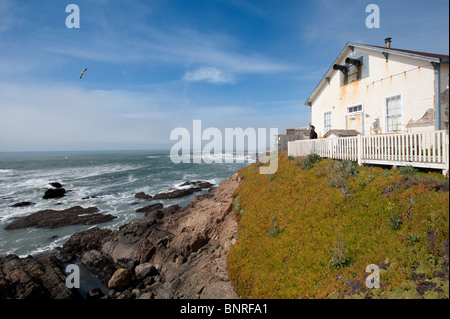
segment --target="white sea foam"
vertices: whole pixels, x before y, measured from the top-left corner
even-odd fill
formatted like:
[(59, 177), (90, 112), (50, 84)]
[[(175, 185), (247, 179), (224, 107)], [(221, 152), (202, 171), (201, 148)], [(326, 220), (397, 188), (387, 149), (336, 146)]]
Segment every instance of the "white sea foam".
[[(144, 216), (135, 212), (139, 205), (129, 205), (137, 201), (134, 195), (140, 191), (152, 195), (162, 192), (168, 192), (172, 188), (178, 189), (192, 187), (191, 185), (180, 186), (187, 181), (207, 181), (216, 185), (224, 178), (228, 177), (230, 173), (239, 169), (239, 165), (229, 164), (174, 165), (168, 155), (142, 153), (138, 155), (131, 153), (125, 156), (121, 154), (116, 161), (114, 156), (103, 155), (94, 160), (89, 156), (85, 159), (78, 154), (66, 159), (60, 158), (56, 166), (48, 165), (46, 158), (27, 159), (30, 163), (17, 168), (15, 162), (8, 166), (4, 165), (0, 170), (0, 255), (10, 252), (20, 255), (45, 251), (61, 245), (75, 232), (94, 227), (116, 229), (135, 218)], [(78, 205), (84, 207), (98, 207), (102, 213), (119, 217), (109, 222), (91, 226), (77, 225), (50, 230), (38, 228), (5, 230), (4, 225), (10, 223), (14, 217), (22, 217), (41, 210), (48, 209), (62, 210)], [(51, 187), (48, 183), (56, 181), (62, 183), (67, 192), (64, 197), (57, 199), (43, 200), (42, 197), (46, 189)], [(162, 201), (164, 205), (178, 204), (182, 206), (188, 204), (192, 197), (187, 196), (182, 198)], [(232, 152), (223, 154), (210, 154), (211, 157), (224, 159), (237, 157)], [(15, 207), (9, 206), (21, 201), (30, 201), (37, 204), (31, 206)], [(244, 154), (242, 159), (251, 158), (251, 155)], [(54, 240), (51, 236), (59, 236)]]

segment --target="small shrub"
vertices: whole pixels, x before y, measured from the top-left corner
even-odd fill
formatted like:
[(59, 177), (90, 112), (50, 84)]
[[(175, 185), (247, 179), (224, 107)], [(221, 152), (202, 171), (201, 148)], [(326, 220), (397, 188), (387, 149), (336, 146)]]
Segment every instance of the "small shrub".
[(418, 235), (414, 235), (413, 234), (409, 235), (406, 239), (409, 243), (413, 244), (419, 242), (420, 238), (420, 236)]
[(399, 173), (403, 175), (409, 175), (418, 178), (419, 176), (419, 171), (413, 167), (411, 166), (403, 166), (405, 167), (400, 167), (398, 170)]
[(359, 182), (358, 181), (359, 186), (363, 189), (367, 186), (368, 183), (367, 183), (365, 178), (363, 176)]
[(400, 229), (401, 223), (402, 225), (402, 221), (401, 219), (398, 215), (394, 214), (392, 214), (388, 222), (389, 227), (393, 230), (397, 230)]
[(269, 178), (269, 181), (272, 182), (275, 178), (274, 174), (273, 176), (272, 174)]
[(241, 213), (241, 204), (240, 199), (241, 197), (239, 196), (235, 198), (235, 204), (234, 209), (235, 207), (236, 212)]
[(384, 177), (392, 176), (394, 174), (390, 171), (384, 171), (382, 174), (383, 178)]
[(343, 239), (339, 236), (338, 236), (332, 251), (331, 256), (332, 254), (330, 261), (329, 260), (329, 265), (335, 269), (342, 269), (351, 265), (352, 262), (350, 257), (348, 256), (347, 247), (347, 243), (345, 243)]
[(320, 156), (317, 154), (310, 154), (305, 157), (301, 159), (301, 168), (305, 170), (311, 169), (314, 165), (316, 163), (320, 161)]
[(352, 162), (347, 160), (342, 160), (344, 161), (337, 161), (335, 165), (335, 169), (343, 176), (345, 177), (354, 176), (358, 174), (359, 172), (358, 168), (355, 166), (354, 166)]
[(284, 232), (284, 229), (279, 228), (278, 222), (277, 224), (276, 221), (276, 217), (272, 217), (273, 227), (271, 231), (269, 233), (269, 237), (274, 238), (276, 237), (280, 234)]
[(274, 238), (280, 234), (284, 232), (284, 229), (281, 229), (277, 226), (279, 225), (275, 225), (273, 229), (269, 232), (269, 237)]

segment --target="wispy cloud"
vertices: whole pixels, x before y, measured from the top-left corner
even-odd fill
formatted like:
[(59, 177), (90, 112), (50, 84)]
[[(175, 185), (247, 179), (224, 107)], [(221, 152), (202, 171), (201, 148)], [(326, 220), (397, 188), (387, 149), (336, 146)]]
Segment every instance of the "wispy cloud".
[(81, 46), (72, 39), (59, 39), (48, 45), (45, 50), (71, 57), (75, 57), (95, 61), (106, 61), (119, 64), (124, 63), (141, 63), (148, 64), (165, 62), (180, 65), (213, 65), (233, 73), (264, 73), (281, 72), (294, 69), (291, 65), (277, 61), (273, 58), (265, 56), (260, 52), (243, 49), (241, 43), (229, 35), (218, 33), (209, 33), (192, 29), (171, 27), (170, 29), (157, 29), (145, 26), (141, 26), (127, 37), (123, 37), (119, 40), (113, 35), (109, 37), (98, 37), (94, 35), (84, 40)]
[(216, 68), (210, 67), (201, 67), (194, 71), (186, 72), (183, 79), (187, 81), (192, 82), (204, 81), (209, 83), (218, 84), (232, 84), (235, 82), (235, 78), (233, 74), (227, 73), (222, 70)]

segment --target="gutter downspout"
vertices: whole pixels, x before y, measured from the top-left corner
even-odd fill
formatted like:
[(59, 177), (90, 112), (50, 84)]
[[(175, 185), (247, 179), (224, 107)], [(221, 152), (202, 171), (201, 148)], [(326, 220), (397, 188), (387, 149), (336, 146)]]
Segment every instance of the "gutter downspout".
[(434, 68), (435, 94), (435, 129), (437, 130), (441, 130), (441, 101), (440, 97), (441, 93), (440, 84), (440, 63), (432, 62), (431, 63)]
[(307, 103), (306, 105), (310, 107), (310, 123), (308, 124), (312, 125), (312, 102), (307, 102)]

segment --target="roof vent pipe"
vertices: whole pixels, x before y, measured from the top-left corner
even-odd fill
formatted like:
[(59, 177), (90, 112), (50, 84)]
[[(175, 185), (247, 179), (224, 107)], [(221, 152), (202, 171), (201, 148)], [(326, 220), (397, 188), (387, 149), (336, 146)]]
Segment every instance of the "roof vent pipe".
[(359, 69), (360, 69), (361, 65), (361, 61), (357, 59), (353, 59), (348, 57), (347, 59), (346, 57), (345, 63), (348, 64), (352, 64)]
[(347, 67), (342, 65), (334, 64), (333, 67), (334, 70), (338, 70), (344, 72), (342, 73), (346, 74), (348, 73), (348, 69)]
[(386, 48), (389, 48), (387, 49), (391, 48), (391, 46), (392, 38), (390, 37), (385, 39)]

